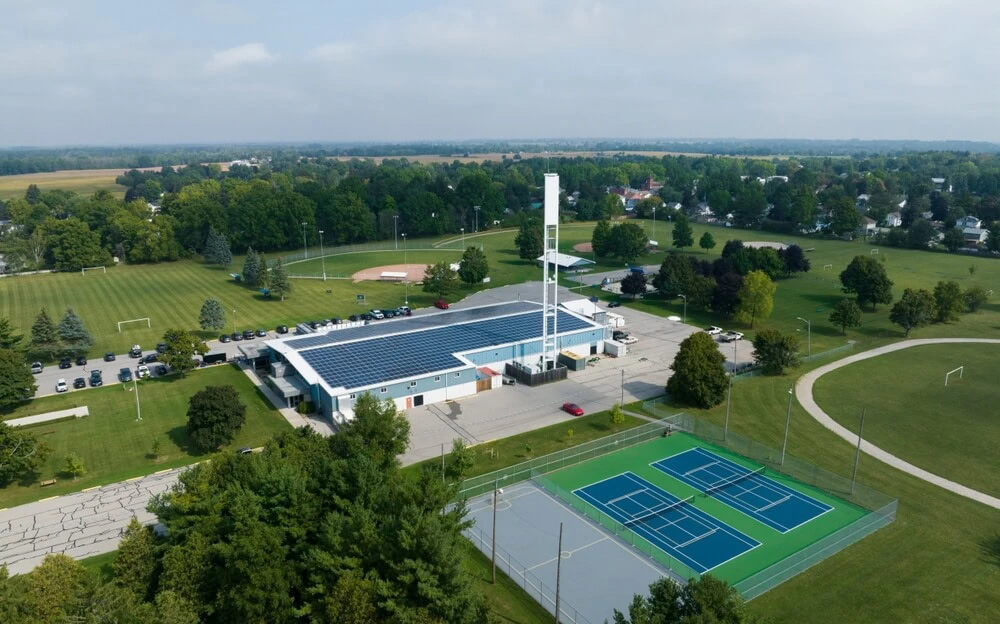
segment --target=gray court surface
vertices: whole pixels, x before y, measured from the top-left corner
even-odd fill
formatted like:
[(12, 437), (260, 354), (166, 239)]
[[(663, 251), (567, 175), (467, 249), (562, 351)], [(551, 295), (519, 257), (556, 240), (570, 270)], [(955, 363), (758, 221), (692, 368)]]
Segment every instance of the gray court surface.
[[(665, 575), (654, 563), (618, 541), (615, 537), (576, 513), (530, 482), (525, 482), (504, 489), (498, 500), (496, 517), (497, 531), (497, 568), (521, 586), (550, 612), (554, 612), (559, 525), (563, 522), (562, 562), (560, 585), (561, 621), (581, 624), (600, 624), (612, 618), (614, 608), (625, 611), (635, 593), (646, 594), (651, 583)], [(466, 536), (490, 558), (493, 519), (492, 492), (468, 501), (469, 517), (475, 520), (475, 525)]]

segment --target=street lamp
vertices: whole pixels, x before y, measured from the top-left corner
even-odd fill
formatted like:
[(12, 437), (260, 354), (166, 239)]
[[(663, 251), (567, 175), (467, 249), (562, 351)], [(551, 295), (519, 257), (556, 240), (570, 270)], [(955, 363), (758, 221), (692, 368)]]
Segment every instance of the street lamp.
[(461, 228), (460, 228), (462, 236), (462, 245), (463, 251), (465, 248), (465, 234), (464, 232), (465, 228), (463, 227)]
[(398, 214), (393, 214), (394, 228), (394, 250), (398, 250), (398, 237), (397, 232), (398, 218)]
[(788, 391), (789, 397), (787, 410), (783, 444), (782, 446), (781, 459), (780, 463), (783, 467), (788, 438), (792, 400), (794, 395), (792, 387)]
[(686, 315), (687, 299), (686, 295), (682, 294), (678, 294), (678, 296), (684, 300), (683, 317), (683, 322), (686, 322)]
[(727, 402), (724, 430), (724, 435), (723, 440), (726, 441), (728, 434), (728, 427), (730, 414), (731, 400), (732, 381), (737, 369), (737, 347), (738, 341), (733, 341), (734, 357), (732, 370), (730, 372), (728, 387)]
[(811, 322), (808, 320), (801, 317), (797, 317), (797, 320), (804, 321), (807, 325), (807, 356), (811, 356)]
[(134, 390), (136, 398), (137, 413), (137, 417), (136, 421), (142, 421), (138, 387), (138, 375), (135, 376), (134, 383)]
[(324, 230), (318, 230), (320, 240), (321, 250), (321, 259), (323, 279), (324, 283), (326, 281), (325, 264), (325, 255), (323, 245), (323, 238)]
[(481, 207), (477, 205), (478, 206), (474, 206), (475, 216), (475, 232), (478, 232), (478, 215)]
[(307, 223), (303, 222), (301, 223), (303, 234), (304, 254), (304, 258), (308, 259), (308, 249), (306, 239), (306, 229)]
[(407, 277), (404, 281), (404, 305), (408, 305), (408, 286), (409, 278), (408, 267), (406, 259), (406, 254), (407, 250), (406, 243), (406, 233), (402, 233), (403, 240), (404, 246), (404, 269), (407, 273)]
[(236, 317), (236, 309), (233, 309), (233, 330), (235, 334), (237, 330), (236, 328), (237, 326)]
[(653, 220), (652, 227), (652, 240), (656, 241), (655, 228), (655, 222), (656, 208), (655, 205), (652, 209)]

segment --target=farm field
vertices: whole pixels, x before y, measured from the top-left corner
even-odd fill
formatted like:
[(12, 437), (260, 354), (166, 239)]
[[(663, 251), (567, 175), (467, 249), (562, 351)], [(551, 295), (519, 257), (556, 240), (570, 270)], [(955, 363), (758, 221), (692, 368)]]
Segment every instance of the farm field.
[[(273, 436), (291, 427), (236, 366), (222, 365), (194, 371), (183, 378), (175, 375), (145, 380), (139, 386), (143, 421), (136, 421), (135, 393), (129, 390), (133, 384), (116, 385), (36, 399), (18, 408), (0, 414), (4, 420), (82, 406), (88, 406), (90, 416), (35, 425), (25, 428), (50, 447), (51, 453), (31, 483), (14, 483), (0, 490), (0, 508), (13, 506), (48, 496), (63, 494), (193, 463), (205, 458), (191, 448), (185, 427), (189, 397), (209, 385), (231, 385), (236, 388), (247, 408), (245, 423), (231, 446), (235, 448), (261, 445)], [(62, 474), (67, 453), (78, 453), (83, 459), (86, 473), (75, 481)], [(58, 484), (40, 490), (39, 481), (57, 478)], [(150, 455), (154, 439), (160, 442), (159, 456), (154, 459)]]
[[(950, 344), (918, 346), (857, 362), (823, 375), (816, 382), (814, 396), (818, 404), (837, 421), (853, 430), (857, 429), (861, 410), (866, 409), (864, 438), (889, 452), (933, 473), (995, 496), (1000, 496), (1000, 458), (995, 448), (1000, 432), (996, 406), (1000, 403), (1000, 389), (997, 385), (996, 363), (1000, 360), (1000, 346), (984, 344)], [(891, 391), (844, 391), (869, 388), (873, 380), (891, 380)], [(962, 380), (955, 375), (945, 388), (944, 374), (960, 366), (965, 366)]]
[(62, 190), (75, 192), (82, 195), (89, 195), (100, 190), (109, 190), (118, 197), (124, 196), (125, 188), (115, 183), (115, 179), (124, 172), (124, 169), (90, 169), (86, 170), (71, 170), (7, 176), (0, 176), (0, 201), (16, 197), (23, 197), (28, 186), (35, 183), (42, 191), (55, 190)]

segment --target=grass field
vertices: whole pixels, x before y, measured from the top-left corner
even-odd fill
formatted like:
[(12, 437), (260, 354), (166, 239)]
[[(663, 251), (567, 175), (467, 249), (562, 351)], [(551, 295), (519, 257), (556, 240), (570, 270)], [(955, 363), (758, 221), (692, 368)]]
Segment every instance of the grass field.
[[(15, 483), (0, 490), (0, 507), (8, 507), (44, 497), (63, 494), (189, 464), (206, 458), (191, 447), (185, 428), (188, 399), (197, 391), (209, 385), (232, 385), (238, 390), (247, 408), (245, 423), (231, 447), (258, 446), (290, 426), (237, 367), (225, 365), (194, 371), (184, 378), (175, 375), (143, 381), (139, 386), (143, 420), (136, 422), (135, 394), (127, 390), (130, 386), (117, 385), (37, 399), (20, 408), (2, 414), (3, 420), (86, 405), (90, 416), (36, 425), (26, 428), (52, 449), (50, 455), (31, 483)], [(66, 455), (72, 451), (83, 457), (87, 473), (75, 480), (62, 474)], [(57, 477), (59, 483), (41, 490), (39, 481)], [(159, 456), (155, 459), (150, 456), (154, 438), (160, 441)]]
[[(986, 493), (1000, 497), (1000, 456), (995, 449), (1000, 436), (1000, 420), (996, 418), (1000, 395), (996, 366), (1000, 359), (1000, 345), (953, 344), (919, 346), (883, 355), (849, 365), (820, 377), (814, 388), (814, 395), (819, 405), (841, 424), (855, 431), (862, 408), (866, 410), (864, 437), (878, 446), (927, 470)], [(944, 386), (945, 373), (964, 364), (964, 379), (951, 378), (948, 388)], [(843, 392), (847, 388), (867, 388), (874, 381), (891, 385), (877, 391)]]
[(71, 170), (7, 176), (0, 176), (0, 201), (15, 197), (23, 197), (28, 186), (35, 183), (42, 191), (55, 190), (62, 190), (75, 192), (82, 195), (89, 195), (100, 190), (109, 190), (118, 197), (124, 197), (125, 188), (115, 183), (115, 179), (125, 171), (124, 169), (92, 169), (88, 170)]

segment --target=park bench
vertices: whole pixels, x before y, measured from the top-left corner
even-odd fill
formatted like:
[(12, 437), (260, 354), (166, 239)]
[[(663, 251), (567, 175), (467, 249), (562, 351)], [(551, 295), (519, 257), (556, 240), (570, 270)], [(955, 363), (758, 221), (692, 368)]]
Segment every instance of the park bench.
[(48, 479), (50, 480), (45, 480), (40, 483), (41, 487), (45, 487), (49, 486), (54, 485), (57, 483), (57, 479)]

